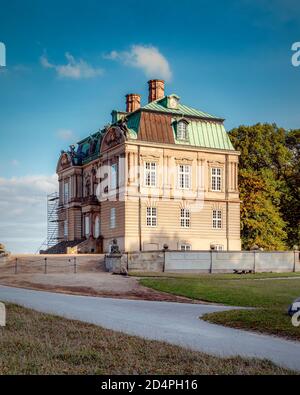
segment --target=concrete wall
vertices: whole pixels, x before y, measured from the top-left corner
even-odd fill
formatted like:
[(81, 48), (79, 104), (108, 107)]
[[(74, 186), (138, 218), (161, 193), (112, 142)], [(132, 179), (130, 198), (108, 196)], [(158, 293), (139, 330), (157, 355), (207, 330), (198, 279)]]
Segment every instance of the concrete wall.
[(285, 272), (300, 271), (299, 252), (281, 252), (241, 251), (231, 252), (221, 251), (217, 252), (203, 251), (189, 251), (185, 252), (177, 251), (154, 251), (152, 252), (137, 252), (128, 254), (128, 270), (131, 271), (188, 272), (219, 273), (231, 273), (235, 270), (242, 270), (260, 272)]
[(74, 272), (74, 264), (76, 261), (76, 268), (77, 272), (91, 272), (104, 271), (104, 254), (48, 254), (44, 255), (40, 254), (15, 254), (8, 257), (0, 259), (0, 276), (9, 273), (14, 273), (17, 264), (17, 273), (43, 273), (45, 269), (45, 259), (47, 259), (47, 273), (57, 273)]
[(140, 252), (124, 254), (127, 258), (127, 263), (128, 271), (143, 271), (147, 272), (151, 271), (158, 272), (162, 272), (164, 269), (164, 252), (160, 251), (153, 251), (149, 252)]

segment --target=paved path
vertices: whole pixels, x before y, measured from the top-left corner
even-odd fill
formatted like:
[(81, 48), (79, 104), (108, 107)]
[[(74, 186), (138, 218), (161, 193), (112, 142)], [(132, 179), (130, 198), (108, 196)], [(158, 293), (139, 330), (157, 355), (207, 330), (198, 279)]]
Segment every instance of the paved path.
[(211, 324), (197, 318), (205, 313), (225, 310), (231, 307), (225, 306), (163, 302), (141, 301), (70, 295), (0, 286), (0, 301), (7, 302), (12, 302), (41, 311), (96, 324), (103, 327), (151, 339), (161, 340), (211, 354), (223, 356), (233, 356), (238, 355), (249, 357), (265, 358), (285, 367), (300, 370), (300, 342), (293, 342), (269, 336), (224, 327)]

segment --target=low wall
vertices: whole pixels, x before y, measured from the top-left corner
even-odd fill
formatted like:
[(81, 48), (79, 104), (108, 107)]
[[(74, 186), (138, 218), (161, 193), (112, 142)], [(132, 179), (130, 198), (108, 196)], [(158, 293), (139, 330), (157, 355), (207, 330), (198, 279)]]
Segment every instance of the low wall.
[(5, 258), (0, 258), (0, 276), (6, 273), (36, 273), (41, 272), (54, 273), (79, 271), (84, 272), (90, 272), (94, 271), (105, 270), (104, 265), (104, 254), (30, 254), (15, 254)]
[(139, 271), (152, 272), (150, 271), (158, 272), (162, 272), (164, 269), (165, 256), (163, 251), (148, 251), (146, 252), (131, 252), (123, 255), (127, 256), (123, 258), (127, 260), (127, 265), (128, 271)]
[(127, 256), (127, 266), (129, 271), (183, 272), (224, 273), (233, 273), (235, 269), (239, 271), (268, 272), (287, 272), (300, 271), (299, 251), (275, 252), (249, 251), (184, 251), (155, 251), (153, 252), (139, 252), (124, 254), (123, 259)]

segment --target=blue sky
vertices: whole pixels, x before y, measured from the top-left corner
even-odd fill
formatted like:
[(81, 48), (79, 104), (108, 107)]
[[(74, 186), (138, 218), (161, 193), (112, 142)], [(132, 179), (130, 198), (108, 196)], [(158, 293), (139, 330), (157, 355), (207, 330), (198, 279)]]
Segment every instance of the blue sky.
[[(102, 2), (93, 0), (75, 1), (0, 0), (0, 41), (6, 45), (7, 68), (0, 68), (0, 241), (4, 240), (12, 251), (31, 251), (45, 235), (45, 218), (43, 196), (55, 188), (54, 173), (59, 150), (109, 123), (111, 109), (125, 109), (124, 94), (132, 92), (141, 93), (143, 102), (147, 99), (147, 79), (152, 78), (165, 78), (167, 93), (177, 93), (184, 103), (225, 118), (227, 129), (243, 124), (262, 122), (274, 122), (286, 128), (300, 128), (299, 94), (300, 88), (300, 67), (292, 67), (291, 60), (293, 43), (300, 40), (300, 3), (295, 0), (251, 0), (203, 1), (199, 0), (125, 1)], [(12, 195), (25, 193), (28, 198), (27, 206), (11, 199)], [(31, 233), (30, 221), (37, 229), (26, 239), (24, 233)], [(8, 207), (13, 207), (13, 215), (8, 214)], [(34, 195), (37, 200), (30, 201)]]

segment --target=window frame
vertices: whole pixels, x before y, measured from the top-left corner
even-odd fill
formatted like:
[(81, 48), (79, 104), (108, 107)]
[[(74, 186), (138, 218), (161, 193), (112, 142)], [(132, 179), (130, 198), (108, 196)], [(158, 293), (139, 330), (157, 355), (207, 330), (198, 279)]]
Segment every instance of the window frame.
[(180, 243), (179, 247), (180, 251), (191, 251), (192, 249), (192, 248), (191, 244), (187, 243)]
[(116, 227), (116, 209), (117, 208), (113, 207), (110, 210), (110, 229), (115, 229)]
[(66, 218), (64, 221), (64, 238), (67, 238), (68, 236), (68, 232), (69, 234), (68, 229), (68, 221)]
[(147, 207), (146, 208), (146, 226), (149, 227), (157, 227), (157, 207), (149, 206)]
[(215, 244), (215, 251), (224, 251), (224, 246), (221, 244)]
[(113, 190), (117, 189), (118, 185), (118, 164), (116, 163), (112, 163), (110, 167), (110, 189)]
[(187, 141), (188, 139), (188, 129), (187, 131), (188, 126), (187, 122), (183, 121), (185, 120), (179, 120), (177, 124), (177, 140), (182, 141)]
[(183, 228), (190, 228), (191, 226), (191, 214), (190, 209), (186, 208), (181, 208), (180, 211), (180, 227)]
[(69, 203), (70, 199), (70, 181), (68, 178), (66, 182), (66, 180), (64, 180), (63, 185), (63, 200), (64, 204), (65, 204)]
[[(191, 180), (192, 166), (189, 164), (178, 164), (178, 188), (180, 189), (187, 190), (191, 189)], [(184, 171), (188, 168), (188, 172)], [(182, 167), (182, 171), (181, 169)]]
[(101, 233), (100, 216), (98, 215), (96, 215), (94, 223), (94, 236), (96, 239), (100, 237)]
[(222, 229), (223, 225), (222, 210), (220, 209), (213, 209), (212, 212), (212, 228), (218, 230)]
[(211, 167), (211, 191), (216, 192), (221, 192), (222, 190), (222, 168), (220, 167)]
[[(157, 185), (157, 163), (153, 161), (146, 161), (144, 164), (144, 185), (147, 187), (156, 187)], [(149, 165), (149, 168), (146, 167)]]
[(84, 235), (86, 238), (90, 236), (90, 217), (89, 215), (85, 215), (84, 218)]

